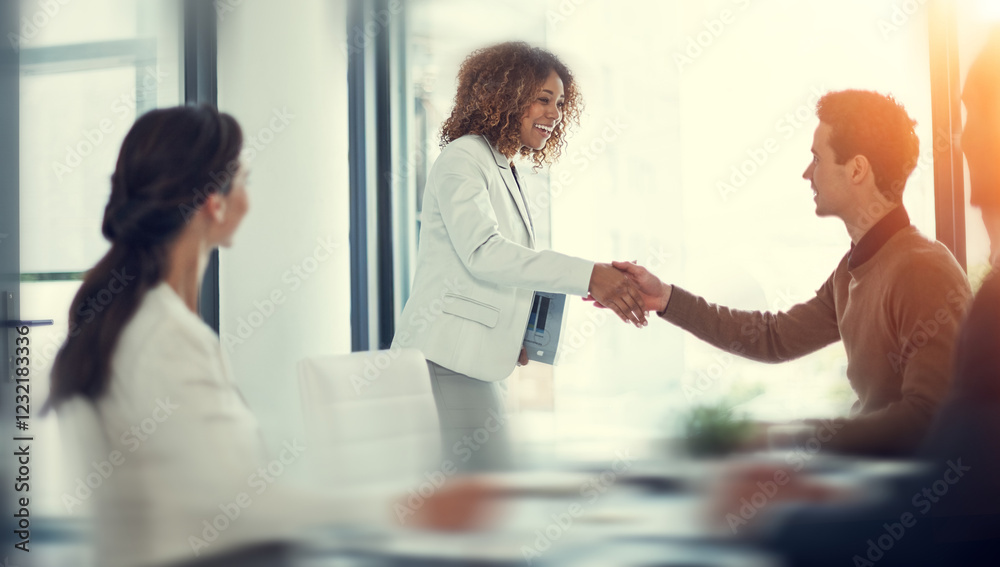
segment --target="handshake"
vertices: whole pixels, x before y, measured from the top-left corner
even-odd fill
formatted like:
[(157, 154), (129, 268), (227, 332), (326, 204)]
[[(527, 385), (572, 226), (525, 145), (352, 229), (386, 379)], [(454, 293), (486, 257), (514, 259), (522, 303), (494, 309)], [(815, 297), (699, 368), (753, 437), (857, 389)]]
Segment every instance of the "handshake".
[(584, 300), (593, 301), (595, 306), (611, 309), (625, 322), (630, 322), (639, 327), (647, 326), (646, 311), (661, 311), (665, 309), (673, 287), (664, 283), (645, 268), (633, 262), (612, 262), (611, 264), (601, 263), (595, 264), (589, 284), (589, 294)]

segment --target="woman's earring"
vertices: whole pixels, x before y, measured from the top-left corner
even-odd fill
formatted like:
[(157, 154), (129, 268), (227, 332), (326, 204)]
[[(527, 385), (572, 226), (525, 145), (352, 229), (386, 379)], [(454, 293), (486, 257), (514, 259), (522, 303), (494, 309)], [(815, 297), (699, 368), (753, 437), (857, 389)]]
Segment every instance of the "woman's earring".
[(205, 206), (211, 207), (210, 212), (215, 220), (220, 223), (224, 221), (225, 215), (225, 208), (226, 204), (224, 199), (217, 193), (212, 193), (206, 202)]

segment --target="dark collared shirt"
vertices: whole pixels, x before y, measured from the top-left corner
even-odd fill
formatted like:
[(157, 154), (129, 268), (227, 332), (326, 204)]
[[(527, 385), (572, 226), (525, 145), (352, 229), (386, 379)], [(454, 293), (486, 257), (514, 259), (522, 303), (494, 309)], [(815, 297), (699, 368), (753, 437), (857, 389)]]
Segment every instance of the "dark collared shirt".
[(865, 233), (856, 245), (852, 243), (851, 250), (848, 260), (848, 271), (857, 268), (873, 257), (896, 233), (910, 225), (910, 220), (903, 206), (898, 206), (875, 224), (869, 231)]

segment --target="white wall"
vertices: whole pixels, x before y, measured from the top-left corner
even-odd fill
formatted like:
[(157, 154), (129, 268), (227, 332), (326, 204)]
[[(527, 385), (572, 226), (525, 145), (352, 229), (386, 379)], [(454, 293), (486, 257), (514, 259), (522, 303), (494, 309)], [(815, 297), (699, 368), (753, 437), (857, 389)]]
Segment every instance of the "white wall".
[[(350, 298), (348, 228), (348, 131), (344, 3), (318, 0), (298, 0), (293, 5), (277, 0), (223, 0), (219, 5), (219, 109), (234, 115), (243, 126), (252, 171), (249, 184), (250, 210), (231, 248), (221, 253), (221, 334), (224, 345), (228, 345), (235, 375), (262, 426), (271, 449), (299, 434), (301, 417), (296, 366), (301, 357), (350, 352)], [(336, 248), (328, 253), (319, 242)]]

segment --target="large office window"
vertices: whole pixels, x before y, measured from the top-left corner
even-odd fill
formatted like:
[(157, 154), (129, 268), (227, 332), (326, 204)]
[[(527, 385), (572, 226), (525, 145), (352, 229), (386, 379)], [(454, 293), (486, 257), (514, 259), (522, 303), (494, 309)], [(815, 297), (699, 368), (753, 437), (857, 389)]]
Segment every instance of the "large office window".
[[(583, 121), (559, 163), (528, 178), (529, 198), (544, 246), (597, 261), (636, 260), (664, 278), (712, 301), (739, 308), (780, 310), (812, 297), (850, 247), (850, 240), (840, 220), (816, 217), (809, 184), (800, 177), (809, 162), (817, 98), (827, 91), (858, 87), (893, 94), (917, 121), (922, 155), (903, 198), (914, 224), (929, 237), (935, 234), (928, 14), (922, 6), (897, 15), (893, 2), (755, 2), (727, 0), (694, 3), (673, 1), (505, 2), (485, 6), (435, 0), (408, 3), (410, 79), (414, 94), (414, 149), (420, 174), (434, 161), (438, 129), (450, 110), (459, 62), (476, 47), (501, 39), (521, 39), (550, 49), (570, 65), (587, 102)], [(639, 331), (574, 299), (564, 335), (572, 340), (557, 367), (527, 366), (513, 383), (522, 404), (517, 420), (533, 455), (597, 456), (624, 443), (659, 450), (653, 440), (679, 436), (684, 415), (697, 405), (723, 403), (755, 419), (774, 420), (847, 414), (855, 398), (845, 377), (846, 357), (839, 343), (804, 358), (780, 365), (764, 365), (728, 355), (659, 320)]]
[[(245, 157), (253, 174), (248, 188), (250, 207), (232, 247), (220, 252), (219, 332), (243, 393), (275, 445), (301, 436), (295, 364), (304, 357), (350, 351), (347, 126), (345, 72), (348, 53), (354, 48), (346, 39), (344, 3), (310, 0), (290, 5), (279, 0), (205, 3), (217, 16), (217, 45), (194, 45), (201, 56), (218, 57), (218, 101), (220, 110), (234, 115), (243, 127)], [(53, 325), (32, 328), (32, 400), (38, 409), (47, 397), (51, 364), (67, 333), (69, 305), (87, 271), (111, 246), (101, 235), (101, 221), (110, 191), (110, 178), (124, 135), (143, 111), (185, 103), (185, 41), (183, 3), (174, 1), (92, 0), (85, 2), (22, 0), (21, 17), (25, 21), (20, 46), (20, 136), (21, 318), (54, 321)], [(82, 477), (73, 469), (73, 436), (61, 437), (56, 414), (31, 423), (36, 442), (33, 455), (32, 512), (42, 518), (86, 518), (89, 499), (73, 506), (64, 496), (75, 496)]]
[[(137, 116), (154, 107), (176, 105), (181, 101), (180, 32), (177, 3), (100, 0), (84, 2), (42, 2), (22, 0), (19, 48), (21, 64), (20, 91), (20, 139), (21, 319), (54, 320), (54, 325), (32, 328), (32, 397), (37, 414), (47, 396), (52, 361), (67, 332), (69, 304), (80, 285), (83, 274), (105, 254), (110, 245), (101, 235), (101, 220), (110, 190), (110, 178), (121, 142)], [(43, 517), (71, 517), (80, 515), (87, 506), (67, 505), (63, 495), (74, 495), (76, 478), (66, 474), (69, 466), (62, 459), (71, 448), (62, 444), (55, 415), (39, 418), (34, 414), (30, 429), (36, 440), (33, 471), (32, 512)]]

